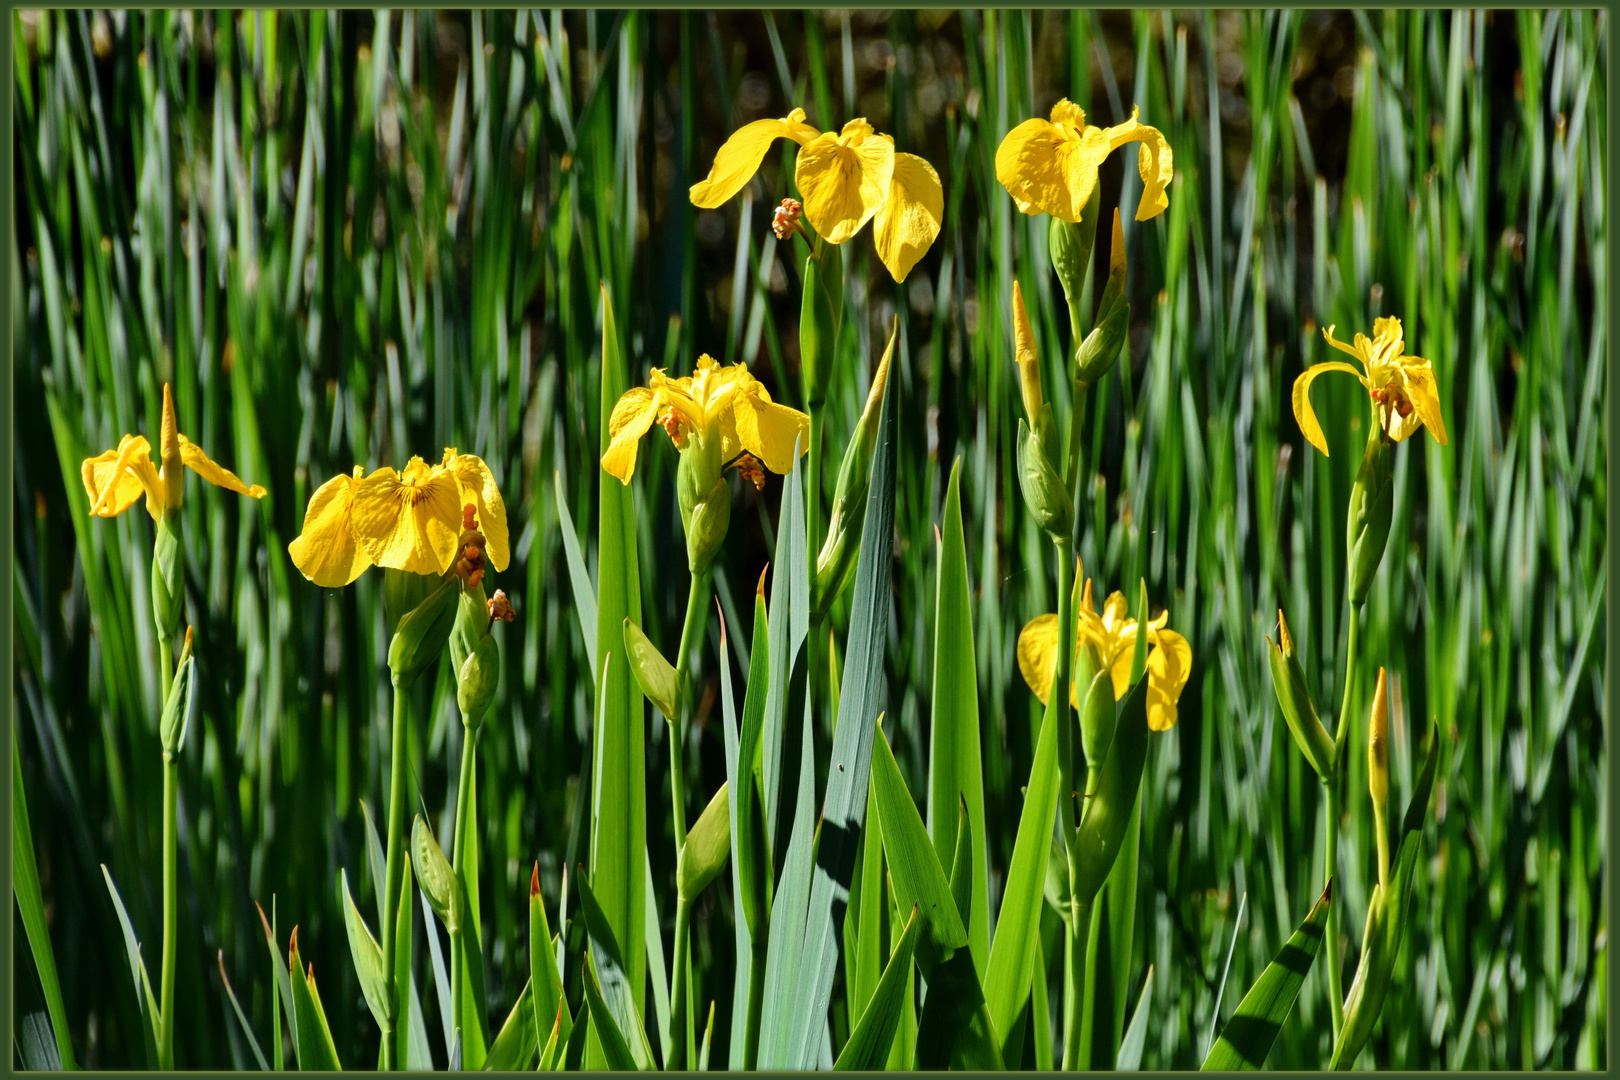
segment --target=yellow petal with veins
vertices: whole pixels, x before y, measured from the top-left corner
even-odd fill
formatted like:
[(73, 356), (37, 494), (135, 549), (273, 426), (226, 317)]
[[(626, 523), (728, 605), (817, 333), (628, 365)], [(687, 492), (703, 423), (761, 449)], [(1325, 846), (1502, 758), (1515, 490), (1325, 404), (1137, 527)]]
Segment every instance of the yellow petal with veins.
[(354, 539), (351, 521), (357, 477), (345, 474), (333, 477), (315, 491), (309, 501), (300, 535), (289, 546), (289, 553), (297, 569), (314, 584), (326, 588), (342, 587), (352, 582), (373, 563)]
[[(1342, 362), (1330, 361), (1311, 366), (1299, 375), (1293, 386), (1292, 401), (1296, 419), (1302, 432), (1310, 443), (1328, 457), (1329, 452), (1324, 435), (1309, 398), (1309, 386), (1319, 375), (1332, 371), (1347, 372), (1366, 384), (1366, 380), (1357, 368)], [(1352, 351), (1336, 342), (1329, 336), (1330, 342), (1348, 351)]]
[(795, 445), (801, 455), (808, 450), (809, 419), (807, 415), (794, 409), (771, 402), (760, 387), (736, 394), (732, 400), (731, 410), (737, 441), (774, 473), (784, 475), (791, 471), (795, 458)]
[(601, 458), (601, 468), (627, 486), (634, 472), (639, 440), (651, 427), (656, 420), (659, 409), (659, 400), (653, 391), (643, 387), (633, 387), (625, 392), (615, 405), (609, 420), (610, 445)]
[(887, 202), (896, 158), (891, 137), (875, 133), (863, 119), (851, 120), (837, 137), (827, 132), (809, 143), (799, 152), (796, 168), (796, 183), (803, 197), (804, 212), (814, 229), (830, 243), (839, 244), (851, 239)]
[(456, 454), (453, 450), (448, 452), (445, 467), (461, 485), (460, 503), (474, 505), (479, 528), (486, 541), (485, 552), (496, 571), (505, 571), (509, 558), (509, 536), (506, 509), (492, 472), (484, 461), (477, 456)]
[(1055, 673), (1059, 625), (1056, 614), (1043, 614), (1031, 620), (1021, 631), (1017, 643), (1017, 657), (1020, 671), (1029, 687), (1044, 706), (1047, 702)]
[(1013, 198), (1019, 210), (1026, 215), (1048, 213), (1072, 223), (1078, 222), (1085, 200), (1076, 201), (1072, 187), (1071, 169), (1075, 162), (1075, 145), (1060, 127), (1046, 120), (1035, 118), (1021, 123), (1006, 136), (998, 148), (995, 161), (997, 179)]
[(235, 474), (212, 461), (203, 450), (190, 441), (183, 435), (178, 435), (180, 455), (184, 465), (215, 486), (257, 499), (266, 496), (266, 489), (259, 485), (248, 485)]
[(926, 160), (913, 154), (895, 153), (888, 199), (875, 217), (874, 238), (879, 256), (897, 283), (903, 282), (911, 270), (927, 251), (939, 234), (944, 210), (943, 190), (937, 173)]
[(774, 139), (784, 137), (791, 138), (803, 145), (817, 138), (819, 131), (805, 122), (805, 111), (795, 107), (786, 118), (757, 120), (734, 132), (720, 148), (708, 176), (690, 188), (690, 201), (700, 208), (715, 208), (736, 195), (755, 174)]
[(380, 566), (423, 574), (440, 574), (448, 567), (455, 554), (462, 520), (459, 484), (443, 466), (427, 466), (420, 457), (413, 457), (402, 474), (390, 468), (378, 469), (357, 484), (351, 521), (355, 538), (365, 554)]

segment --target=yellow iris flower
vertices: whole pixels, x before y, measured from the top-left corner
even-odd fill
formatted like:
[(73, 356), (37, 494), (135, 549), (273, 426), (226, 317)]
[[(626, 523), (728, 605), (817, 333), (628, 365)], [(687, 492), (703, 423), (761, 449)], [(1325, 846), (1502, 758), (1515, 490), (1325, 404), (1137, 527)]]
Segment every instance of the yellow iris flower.
[[(1127, 692), (1138, 632), (1138, 621), (1128, 616), (1126, 599), (1118, 590), (1108, 597), (1100, 614), (1094, 609), (1091, 582), (1088, 578), (1077, 614), (1076, 655), (1082, 645), (1092, 646), (1111, 679), (1116, 702)], [(1177, 702), (1190, 674), (1191, 648), (1185, 637), (1166, 628), (1168, 613), (1164, 611), (1147, 625), (1149, 648), (1147, 656), (1147, 718), (1151, 731), (1167, 731), (1177, 722)], [(1050, 691), (1056, 662), (1059, 629), (1057, 615), (1047, 613), (1032, 620), (1021, 631), (1017, 645), (1018, 664), (1027, 684), (1044, 705)], [(1078, 709), (1079, 687), (1071, 681), (1071, 705)]]
[(893, 137), (876, 132), (864, 118), (849, 121), (839, 133), (822, 132), (805, 122), (805, 110), (796, 107), (786, 118), (757, 120), (734, 132), (721, 147), (708, 176), (690, 188), (690, 201), (700, 208), (714, 209), (738, 193), (753, 176), (776, 138), (789, 137), (801, 145), (795, 169), (795, 182), (802, 196), (805, 215), (818, 234), (834, 245), (848, 241), (873, 219), (878, 254), (896, 282), (903, 281), (940, 232), (944, 204), (942, 187), (936, 170), (922, 157), (895, 151)]
[(178, 508), (183, 502), (183, 468), (189, 468), (213, 485), (254, 498), (264, 498), (267, 489), (258, 485), (248, 485), (230, 471), (213, 462), (202, 450), (178, 432), (170, 389), (165, 383), (160, 446), (162, 457), (161, 468), (153, 463), (150, 443), (144, 436), (124, 435), (116, 448), (82, 461), (81, 476), (93, 516), (112, 517), (125, 511), (144, 494), (147, 510), (155, 522), (167, 508)]
[(361, 467), (325, 482), (310, 497), (300, 535), (289, 546), (289, 553), (300, 572), (317, 585), (332, 588), (347, 585), (372, 565), (430, 575), (442, 574), (454, 560), (470, 509), (486, 542), (485, 552), (496, 570), (504, 570), (508, 561), (508, 531), (504, 504), (488, 466), (480, 458), (447, 448), (440, 464), (429, 466), (419, 457), (413, 457), (402, 472), (384, 466), (365, 476)]
[(1331, 370), (1353, 374), (1368, 391), (1379, 424), (1393, 441), (1401, 441), (1426, 426), (1440, 445), (1448, 444), (1433, 368), (1427, 360), (1403, 354), (1403, 331), (1399, 318), (1387, 317), (1375, 320), (1373, 340), (1358, 332), (1349, 346), (1333, 338), (1333, 325), (1322, 330), (1327, 343), (1359, 360), (1361, 370), (1345, 362), (1331, 361), (1310, 366), (1295, 381), (1291, 398), (1297, 422), (1309, 442), (1327, 456), (1329, 449), (1309, 398), (1309, 386), (1316, 377)]
[(719, 440), (719, 462), (729, 462), (746, 450), (776, 474), (787, 474), (792, 468), (796, 442), (802, 455), (806, 449), (809, 418), (799, 410), (773, 403), (767, 390), (748, 371), (745, 364), (721, 366), (705, 353), (699, 358), (694, 376), (671, 379), (660, 369), (653, 369), (648, 387), (633, 387), (624, 393), (614, 407), (609, 423), (610, 445), (600, 459), (603, 469), (626, 485), (633, 475), (640, 438), (657, 422), (662, 424), (680, 449), (685, 449), (687, 438), (695, 438), (700, 446), (712, 450), (715, 440)]
[(1145, 187), (1134, 219), (1140, 222), (1155, 217), (1170, 205), (1165, 191), (1174, 174), (1171, 148), (1159, 129), (1137, 123), (1135, 108), (1129, 121), (1105, 129), (1086, 125), (1083, 109), (1064, 98), (1053, 107), (1049, 120), (1028, 119), (1009, 132), (998, 148), (995, 161), (997, 179), (1007, 190), (1022, 213), (1032, 215), (1043, 212), (1076, 224), (1096, 185), (1099, 166), (1108, 155), (1128, 142), (1139, 142), (1138, 167)]

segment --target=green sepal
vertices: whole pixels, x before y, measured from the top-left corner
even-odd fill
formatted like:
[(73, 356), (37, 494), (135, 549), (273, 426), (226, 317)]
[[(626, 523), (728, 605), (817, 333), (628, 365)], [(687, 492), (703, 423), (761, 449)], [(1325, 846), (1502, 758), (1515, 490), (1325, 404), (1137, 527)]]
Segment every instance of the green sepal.
[(161, 743), (165, 760), (171, 760), (183, 743), (194, 701), (195, 691), (195, 659), (191, 645), (191, 637), (187, 634), (176, 671), (170, 684), (161, 719)]
[(1076, 897), (1083, 904), (1090, 903), (1106, 880), (1118, 855), (1139, 790), (1147, 743), (1146, 697), (1147, 683), (1145, 679), (1137, 682), (1119, 704), (1117, 725), (1106, 763), (1102, 767), (1084, 818), (1077, 831)]
[(353, 900), (346, 878), (346, 871), (340, 871), (340, 881), (348, 939), (358, 981), (367, 1004), (382, 1030), (386, 1033), (392, 1029), (392, 1008), (383, 969), (383, 960), (380, 946), (371, 934)]
[(1069, 537), (1073, 519), (1072, 501), (1058, 471), (1048, 458), (1036, 436), (1021, 417), (1018, 422), (1017, 449), (1019, 485), (1026, 504), (1039, 526), (1057, 541)]
[(464, 904), (453, 869), (422, 815), (418, 814), (414, 819), (411, 838), (411, 861), (419, 884), (438, 918), (452, 931), (461, 929)]
[(393, 685), (400, 688), (407, 686), (424, 672), (434, 669), (445, 652), (455, 621), (461, 587), (460, 579), (455, 574), (448, 574), (438, 580), (437, 586), (424, 599), (401, 618), (390, 643), (388, 659)]

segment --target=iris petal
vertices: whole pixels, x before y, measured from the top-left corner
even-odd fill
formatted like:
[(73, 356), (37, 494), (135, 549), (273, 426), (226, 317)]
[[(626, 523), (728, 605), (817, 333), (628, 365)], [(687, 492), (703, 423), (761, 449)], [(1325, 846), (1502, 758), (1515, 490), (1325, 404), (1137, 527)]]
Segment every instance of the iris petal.
[(691, 203), (702, 208), (716, 208), (737, 194), (755, 174), (774, 140), (783, 137), (792, 138), (803, 146), (821, 134), (805, 121), (804, 109), (796, 108), (786, 118), (757, 120), (734, 132), (720, 148), (707, 177), (690, 188)]
[(839, 244), (851, 239), (888, 200), (895, 159), (892, 138), (874, 133), (863, 119), (848, 123), (840, 135), (824, 134), (807, 144), (799, 153), (796, 168), (796, 183), (802, 195), (805, 216), (820, 235), (830, 243)]
[(389, 468), (379, 469), (358, 483), (352, 515), (353, 532), (364, 553), (378, 565), (423, 574), (441, 574), (448, 566), (455, 554), (461, 523), (459, 484), (442, 466), (427, 467), (420, 458), (413, 458), (402, 475)]
[(182, 459), (185, 465), (212, 485), (257, 499), (266, 496), (266, 489), (259, 485), (248, 485), (235, 474), (212, 461), (201, 448), (192, 443), (183, 435), (177, 435)]
[(485, 553), (497, 571), (505, 571), (509, 558), (509, 537), (506, 510), (492, 472), (481, 458), (471, 455), (452, 454), (444, 465), (461, 485), (460, 502), (474, 505), (480, 530), (486, 541)]
[(651, 427), (656, 420), (659, 409), (659, 400), (652, 390), (642, 387), (635, 387), (626, 391), (614, 406), (609, 423), (610, 444), (600, 459), (603, 469), (622, 483), (628, 485), (634, 471), (639, 440)]
[(794, 409), (773, 403), (761, 392), (750, 391), (736, 394), (733, 398), (731, 411), (738, 442), (773, 472), (784, 475), (792, 470), (797, 445), (799, 455), (808, 450), (808, 416)]
[(1024, 626), (1017, 641), (1017, 658), (1021, 674), (1032, 691), (1044, 706), (1049, 696), (1055, 671), (1058, 642), (1058, 617), (1054, 614), (1045, 614), (1036, 617)]
[(354, 581), (372, 562), (354, 539), (351, 518), (357, 481), (353, 476), (345, 474), (332, 478), (314, 492), (309, 501), (300, 535), (289, 546), (289, 553), (297, 569), (312, 582), (324, 588), (342, 587)]
[(895, 153), (888, 199), (876, 215), (874, 238), (879, 256), (897, 283), (902, 282), (938, 236), (941, 226), (944, 204), (942, 187), (937, 173), (927, 161), (913, 154)]
[(90, 513), (94, 516), (111, 517), (123, 512), (145, 493), (147, 497), (147, 509), (156, 521), (164, 503), (162, 483), (152, 462), (150, 444), (144, 436), (124, 435), (117, 448), (85, 460), (81, 466), (81, 478), (90, 502)]
[(1354, 376), (1365, 385), (1366, 381), (1361, 372), (1354, 366), (1339, 361), (1331, 361), (1310, 366), (1295, 380), (1292, 393), (1293, 408), (1299, 427), (1309, 442), (1327, 457), (1329, 452), (1324, 435), (1309, 398), (1309, 386), (1319, 375), (1332, 371), (1346, 372)]

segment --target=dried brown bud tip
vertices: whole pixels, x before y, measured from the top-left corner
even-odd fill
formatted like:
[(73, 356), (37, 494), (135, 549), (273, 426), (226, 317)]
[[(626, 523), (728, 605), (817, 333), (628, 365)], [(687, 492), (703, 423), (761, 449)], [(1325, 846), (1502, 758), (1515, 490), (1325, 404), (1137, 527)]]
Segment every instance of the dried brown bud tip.
[(515, 620), (516, 614), (504, 590), (497, 589), (494, 594), (487, 602), (490, 617), (491, 621), (500, 620), (510, 622)]
[(803, 231), (799, 223), (803, 208), (800, 202), (790, 198), (785, 198), (773, 214), (772, 229), (778, 240), (786, 240), (796, 233)]
[(531, 898), (538, 896), (540, 892), (538, 876), (538, 864), (536, 860), (533, 866), (530, 885), (530, 894)]

